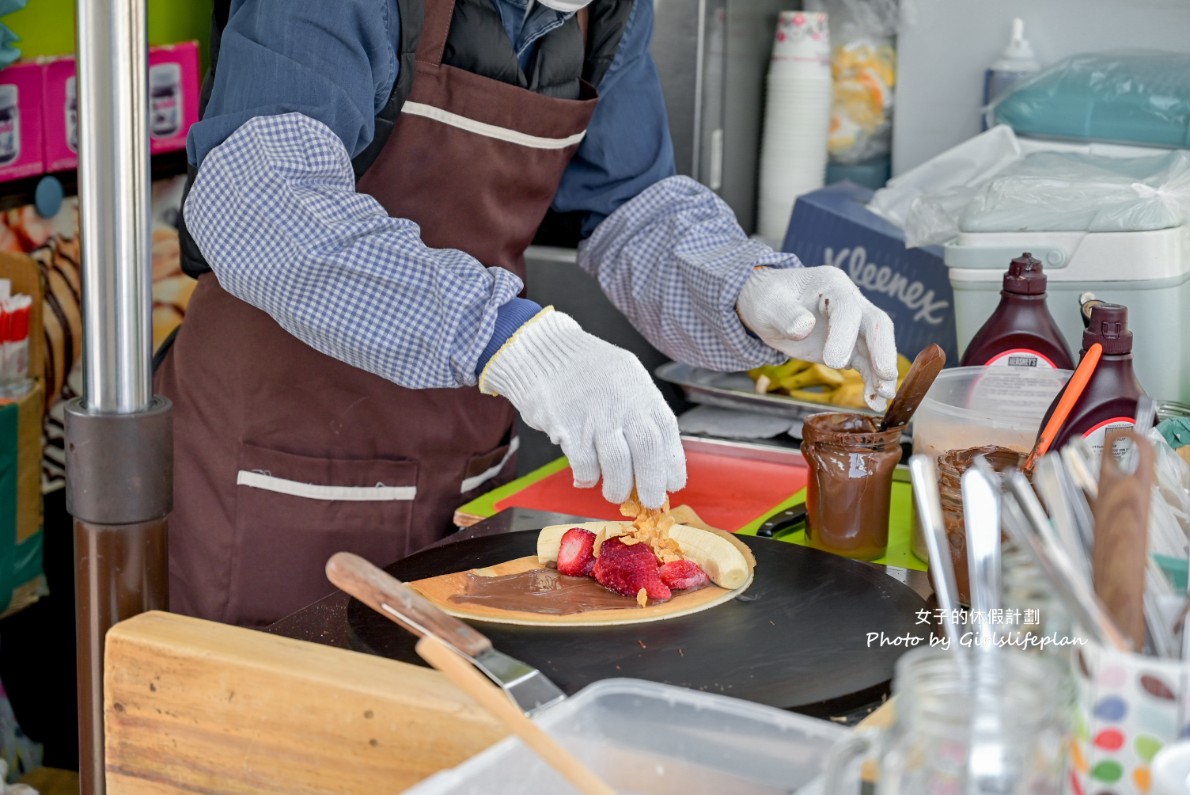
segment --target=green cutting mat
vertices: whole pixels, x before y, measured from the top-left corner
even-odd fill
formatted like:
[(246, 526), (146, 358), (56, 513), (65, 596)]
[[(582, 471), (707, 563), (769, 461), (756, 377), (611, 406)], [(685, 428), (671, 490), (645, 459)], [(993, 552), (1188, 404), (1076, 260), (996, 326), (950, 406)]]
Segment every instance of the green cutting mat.
[[(915, 556), (911, 550), (912, 528), (911, 487), (908, 483), (894, 482), (890, 510), (889, 546), (885, 556), (872, 562), (879, 564), (921, 571), (927, 570), (927, 564)], [(567, 467), (567, 459), (563, 457), (549, 463), (503, 486), (485, 494), (460, 507), (458, 512), (486, 518), (496, 514), (496, 503), (518, 492), (526, 487)], [(768, 516), (804, 501), (805, 493), (804, 488), (767, 512), (761, 517), (740, 528), (737, 532), (746, 535), (755, 535), (756, 531)], [(806, 546), (804, 529), (793, 533), (781, 534), (781, 540)]]
[[(909, 483), (893, 482), (890, 506), (889, 539), (888, 549), (885, 556), (874, 561), (878, 564), (921, 571), (927, 571), (928, 565), (912, 553), (912, 491)], [(805, 498), (805, 490), (803, 489), (763, 517), (740, 528), (738, 534), (754, 535), (767, 516), (803, 502)], [(805, 531), (799, 530), (793, 533), (782, 534), (779, 539), (806, 546)]]

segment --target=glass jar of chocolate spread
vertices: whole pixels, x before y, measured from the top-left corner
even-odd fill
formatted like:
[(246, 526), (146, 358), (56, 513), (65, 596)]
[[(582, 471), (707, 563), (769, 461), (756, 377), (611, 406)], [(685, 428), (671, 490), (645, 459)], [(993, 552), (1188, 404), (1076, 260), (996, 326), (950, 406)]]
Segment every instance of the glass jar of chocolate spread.
[(877, 418), (852, 413), (831, 413), (810, 416), (804, 423), (801, 451), (808, 464), (806, 539), (809, 546), (851, 558), (869, 560), (883, 556), (887, 548), (892, 475), (901, 457), (901, 428), (879, 431)]
[(994, 445), (979, 447), (950, 450), (940, 456), (937, 462), (939, 493), (945, 530), (954, 570), (959, 600), (964, 604), (969, 604), (970, 598), (967, 545), (961, 488), (961, 476), (970, 468), (977, 457), (983, 456), (996, 472), (1001, 473), (1021, 466), (1026, 455), (1014, 450)]
[(150, 136), (155, 139), (170, 138), (180, 134), (182, 121), (181, 90), (181, 66), (175, 62), (152, 65), (149, 70), (150, 118), (149, 130)]

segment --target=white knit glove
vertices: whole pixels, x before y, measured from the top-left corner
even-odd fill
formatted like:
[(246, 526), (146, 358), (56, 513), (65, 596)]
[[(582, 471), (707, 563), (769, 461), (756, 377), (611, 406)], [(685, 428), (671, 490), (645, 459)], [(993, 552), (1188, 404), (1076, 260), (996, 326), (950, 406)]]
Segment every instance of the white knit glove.
[(897, 376), (897, 357), (892, 322), (888, 315), (870, 303), (842, 271), (828, 266), (806, 268), (756, 269), (743, 286), (737, 302), (737, 311), (742, 322), (765, 343), (792, 358), (818, 362), (837, 369), (854, 368), (862, 375), (865, 386), (865, 400), (872, 409), (882, 411), (895, 393)]
[(592, 487), (603, 477), (603, 497), (616, 504), (627, 501), (634, 484), (641, 504), (652, 509), (662, 506), (668, 491), (678, 491), (686, 484), (686, 466), (676, 418), (638, 359), (632, 354), (583, 331), (571, 317), (548, 307), (523, 325), (492, 358), (479, 376), (480, 391), (508, 398), (529, 426), (547, 433), (569, 459), (576, 487)]

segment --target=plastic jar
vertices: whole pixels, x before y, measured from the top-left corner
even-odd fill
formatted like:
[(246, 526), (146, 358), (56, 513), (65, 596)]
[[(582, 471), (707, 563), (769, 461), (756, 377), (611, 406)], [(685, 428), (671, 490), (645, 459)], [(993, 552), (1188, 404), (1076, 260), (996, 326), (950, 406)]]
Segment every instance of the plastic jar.
[(178, 63), (165, 63), (152, 66), (149, 71), (150, 115), (150, 135), (154, 138), (170, 138), (175, 136), (181, 131), (181, 69)]
[(848, 413), (815, 414), (805, 420), (801, 451), (808, 464), (806, 539), (809, 546), (847, 557), (866, 560), (882, 557), (887, 549), (892, 476), (901, 456), (901, 428), (880, 432), (876, 418)]
[(65, 126), (67, 137), (67, 144), (70, 150), (77, 153), (78, 149), (78, 111), (76, 78), (72, 76), (66, 79), (66, 96), (64, 112), (65, 116)]
[(0, 86), (0, 165), (6, 165), (12, 163), (20, 156), (21, 148), (20, 118), (18, 104), (18, 89), (16, 85), (6, 84)]

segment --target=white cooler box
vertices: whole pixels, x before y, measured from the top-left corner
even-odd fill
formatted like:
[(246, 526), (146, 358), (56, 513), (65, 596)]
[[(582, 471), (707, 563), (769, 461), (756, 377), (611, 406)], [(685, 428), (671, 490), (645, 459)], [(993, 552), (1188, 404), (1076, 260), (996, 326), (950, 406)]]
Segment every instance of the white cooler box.
[(1134, 368), (1144, 389), (1157, 400), (1190, 403), (1190, 321), (1190, 250), (1185, 226), (1160, 230), (1127, 232), (994, 232), (962, 233), (944, 246), (944, 259), (953, 289), (957, 342), (961, 353), (999, 303), (1003, 275), (1012, 259), (1027, 251), (1042, 261), (1048, 280), (1046, 301), (1077, 362), (1083, 328), (1079, 297), (1088, 292), (1103, 301), (1125, 305), (1129, 310), (1129, 324), (1134, 336)]

